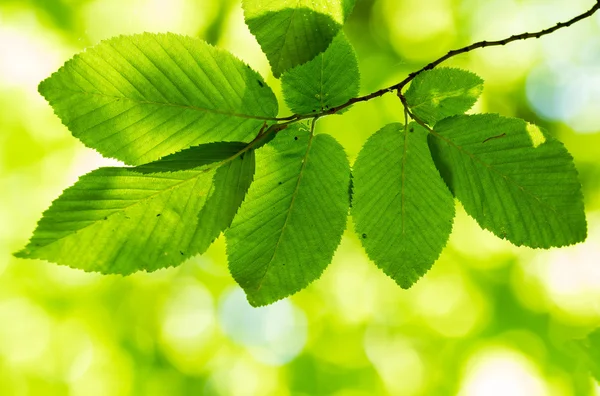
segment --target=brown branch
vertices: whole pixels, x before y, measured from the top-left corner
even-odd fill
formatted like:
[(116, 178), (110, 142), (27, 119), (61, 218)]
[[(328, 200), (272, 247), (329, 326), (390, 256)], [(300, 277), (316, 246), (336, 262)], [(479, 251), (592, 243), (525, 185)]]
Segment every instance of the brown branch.
[(423, 72), (434, 68), (440, 64), (453, 57), (462, 54), (470, 52), (476, 49), (497, 46), (502, 46), (515, 41), (541, 37), (552, 33), (560, 29), (568, 27), (595, 14), (600, 8), (600, 0), (596, 0), (596, 4), (589, 10), (565, 22), (559, 22), (554, 26), (541, 30), (537, 32), (517, 34), (501, 40), (491, 41), (480, 41), (464, 47), (450, 51), (445, 55), (435, 60), (418, 70), (409, 74), (406, 78), (398, 83), (363, 96), (352, 98), (343, 104), (323, 111), (306, 114), (295, 114), (287, 117), (277, 118), (278, 121), (287, 121), (292, 122), (300, 120), (334, 114), (358, 102), (364, 102), (382, 96), (387, 93), (395, 91), (399, 92), (418, 75)]

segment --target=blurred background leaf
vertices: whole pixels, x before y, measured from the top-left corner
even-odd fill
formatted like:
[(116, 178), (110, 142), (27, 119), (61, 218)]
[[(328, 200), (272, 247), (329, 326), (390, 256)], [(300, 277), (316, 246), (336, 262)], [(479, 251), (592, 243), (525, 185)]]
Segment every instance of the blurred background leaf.
[[(588, 214), (589, 236), (586, 242), (572, 247), (546, 251), (517, 248), (483, 230), (459, 208), (450, 243), (438, 262), (413, 288), (404, 291), (368, 261), (350, 224), (331, 266), (308, 289), (288, 299), (260, 309), (252, 309), (228, 272), (222, 238), (206, 253), (177, 268), (126, 277), (89, 274), (43, 262), (19, 260), (9, 255), (25, 243), (45, 207), (79, 176), (99, 166), (117, 166), (75, 140), (37, 92), (37, 84), (78, 51), (105, 38), (121, 34), (168, 31), (200, 37), (229, 50), (261, 72), (285, 105), (266, 58), (246, 26), (239, 2), (210, 0), (0, 0), (0, 287), (0, 395), (295, 395), (365, 396), (370, 395), (600, 395), (600, 390), (580, 356), (567, 346), (572, 339), (582, 339), (600, 324), (600, 214), (600, 44), (600, 17), (594, 17), (548, 37), (482, 50), (455, 58), (446, 65), (472, 70), (485, 80), (484, 92), (472, 111), (519, 117), (542, 126), (565, 143), (580, 173)], [(361, 70), (363, 94), (390, 85), (450, 49), (485, 39), (496, 39), (549, 26), (587, 10), (593, 1), (473, 0), (358, 0), (344, 30), (357, 53)], [(344, 145), (352, 163), (366, 138), (386, 124), (404, 120), (399, 99), (391, 96), (356, 105), (342, 116), (319, 120), (317, 131), (331, 133)]]

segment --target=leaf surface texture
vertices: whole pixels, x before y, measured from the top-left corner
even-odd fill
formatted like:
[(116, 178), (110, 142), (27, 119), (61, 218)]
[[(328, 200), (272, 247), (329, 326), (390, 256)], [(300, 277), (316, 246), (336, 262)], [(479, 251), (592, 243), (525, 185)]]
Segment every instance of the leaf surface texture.
[(46, 98), (62, 121), (85, 145), (96, 149), (105, 156), (115, 158), (131, 165), (143, 164), (195, 145), (217, 141), (244, 141), (254, 136), (266, 118), (276, 117), (278, 110), (276, 98), (261, 76), (228, 52), (214, 47), (201, 40), (172, 34), (144, 34), (121, 36), (104, 41), (75, 56), (50, 77), (40, 84), (39, 91)]
[(268, 59), (275, 77), (279, 77), (283, 72), (312, 59), (326, 49), (340, 30), (354, 6), (355, 0), (245, 0), (242, 2), (246, 22), (250, 30), (254, 35)]
[(380, 268), (403, 288), (408, 288), (429, 270), (446, 244), (451, 231), (455, 211), (453, 197), (441, 178), (432, 160), (427, 143), (427, 131), (415, 123), (408, 124), (408, 128), (396, 123), (387, 125), (369, 138), (360, 152), (353, 168), (353, 190), (352, 213), (356, 231), (368, 255)]
[[(230, 224), (251, 182), (254, 171), (254, 152), (250, 151), (234, 158), (230, 158), (244, 148), (246, 144), (233, 142), (209, 144), (185, 150), (153, 163), (133, 168), (101, 168), (83, 176), (57, 199), (43, 215), (28, 245), (15, 255), (25, 258), (37, 258), (90, 271), (127, 274), (140, 270), (150, 271), (179, 264), (192, 255), (204, 252), (213, 240)], [(191, 155), (196, 158), (194, 167), (190, 162)]]
[(297, 114), (305, 114), (328, 109), (342, 104), (358, 94), (359, 90), (360, 78), (357, 59), (354, 50), (343, 34), (339, 33), (328, 48), (309, 62), (295, 67), (282, 75), (282, 88), (286, 102), (292, 111)]
[(540, 128), (519, 119), (503, 117), (493, 114), (479, 114), (470, 116), (462, 115), (445, 119), (436, 124), (434, 133), (428, 137), (434, 160), (442, 176), (453, 193), (462, 203), (465, 209), (482, 227), (515, 244), (538, 248), (568, 245), (583, 241), (586, 237), (586, 225), (581, 188), (572, 158), (563, 145)]
[(349, 165), (343, 148), (330, 135), (322, 134), (311, 137), (309, 132), (294, 126), (281, 132), (268, 144), (257, 151), (257, 174), (247, 196), (226, 235), (230, 270), (234, 278), (246, 292), (249, 302), (255, 306), (266, 305), (298, 291), (319, 277), (330, 262), (339, 243), (346, 224), (349, 204), (348, 190), (350, 177)]
[(470, 109), (477, 100), (483, 89), (483, 80), (474, 73), (462, 69), (442, 67), (422, 72), (415, 77), (405, 95), (406, 101), (414, 115), (433, 126), (437, 121), (450, 116), (461, 114)]

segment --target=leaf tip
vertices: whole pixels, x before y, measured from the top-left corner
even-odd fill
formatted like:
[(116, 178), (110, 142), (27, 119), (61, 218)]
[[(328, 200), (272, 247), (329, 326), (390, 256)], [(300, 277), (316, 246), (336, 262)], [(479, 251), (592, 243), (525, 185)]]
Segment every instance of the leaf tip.
[(24, 248), (20, 250), (12, 253), (12, 254), (15, 258), (19, 258), (26, 259), (30, 257), (30, 251), (26, 248)]

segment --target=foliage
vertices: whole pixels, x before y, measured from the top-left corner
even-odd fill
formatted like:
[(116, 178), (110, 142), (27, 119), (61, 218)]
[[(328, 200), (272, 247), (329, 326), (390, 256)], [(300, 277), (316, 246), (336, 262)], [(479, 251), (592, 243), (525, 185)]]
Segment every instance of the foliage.
[(285, 71), (309, 61), (327, 48), (342, 27), (346, 19), (353, 9), (355, 0), (273, 0), (269, 1), (257, 0), (244, 0), (243, 5), (246, 22), (251, 31), (256, 37), (269, 60), (275, 77), (279, 77)]
[(63, 193), (44, 214), (29, 245), (16, 256), (26, 258), (42, 258), (89, 271), (126, 274), (141, 270), (150, 271), (179, 264), (192, 255), (203, 253), (220, 233), (229, 226), (252, 180), (255, 164), (254, 151), (244, 153), (245, 143), (212, 143), (187, 149), (152, 163), (131, 168), (101, 168), (81, 177), (79, 181)]
[[(432, 266), (447, 242), (455, 212), (453, 196), (481, 226), (517, 245), (546, 248), (573, 244), (585, 240), (586, 226), (581, 189), (572, 159), (563, 146), (540, 128), (524, 121), (490, 114), (464, 116), (478, 98), (484, 81), (472, 73), (458, 69), (425, 67), (397, 85), (358, 98), (359, 74), (355, 52), (340, 30), (354, 4), (350, 1), (245, 1), (244, 6), (246, 22), (269, 59), (274, 76), (281, 76), (283, 94), (294, 115), (277, 117), (278, 103), (264, 79), (235, 56), (197, 39), (171, 34), (142, 34), (108, 39), (69, 60), (60, 70), (40, 84), (39, 90), (74, 136), (106, 156), (121, 160), (133, 168), (103, 168), (86, 175), (60, 196), (44, 214), (29, 244), (17, 256), (42, 259), (91, 271), (122, 274), (177, 265), (190, 256), (200, 253), (224, 230), (231, 273), (254, 306), (269, 304), (300, 290), (319, 277), (330, 262), (342, 236), (351, 203), (357, 233), (372, 261), (401, 286), (407, 289)], [(404, 124), (390, 123), (367, 140), (353, 168), (353, 185), (347, 157), (341, 145), (331, 135), (314, 133), (318, 118), (340, 113), (356, 102), (369, 100), (393, 91), (400, 97), (398, 115), (404, 111)], [(299, 122), (311, 118), (309, 129)]]
[(597, 329), (586, 336), (584, 339), (571, 341), (574, 348), (580, 352), (579, 356), (581, 356), (584, 361), (585, 366), (586, 366), (598, 382), (600, 382), (600, 329)]
[(451, 231), (455, 212), (453, 197), (440, 177), (432, 159), (427, 144), (427, 130), (415, 123), (404, 126), (400, 124), (387, 125), (368, 139), (360, 153), (353, 168), (354, 193), (352, 213), (356, 230), (369, 257), (402, 287), (408, 288), (430, 268), (445, 246)]

